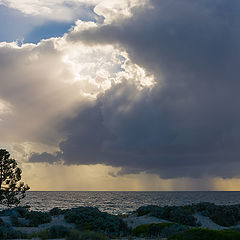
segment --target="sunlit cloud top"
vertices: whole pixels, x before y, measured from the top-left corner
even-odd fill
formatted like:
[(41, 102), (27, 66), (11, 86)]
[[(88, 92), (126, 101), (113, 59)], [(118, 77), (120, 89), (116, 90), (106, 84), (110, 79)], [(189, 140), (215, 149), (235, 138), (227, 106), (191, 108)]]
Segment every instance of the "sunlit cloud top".
[[(121, 178), (126, 175), (148, 174), (167, 179), (194, 178), (202, 179), (202, 187), (209, 179), (238, 178), (240, 170), (239, 153), (240, 146), (239, 81), (240, 36), (238, 23), (240, 6), (239, 1), (204, 1), (150, 0), (146, 1), (134, 0), (79, 0), (65, 1), (57, 0), (43, 1), (0, 0), (0, 70), (1, 74), (0, 103), (0, 122), (1, 142), (10, 147), (26, 164), (56, 164), (64, 166), (100, 165), (114, 170), (112, 176)], [(219, 186), (215, 181), (213, 186)]]

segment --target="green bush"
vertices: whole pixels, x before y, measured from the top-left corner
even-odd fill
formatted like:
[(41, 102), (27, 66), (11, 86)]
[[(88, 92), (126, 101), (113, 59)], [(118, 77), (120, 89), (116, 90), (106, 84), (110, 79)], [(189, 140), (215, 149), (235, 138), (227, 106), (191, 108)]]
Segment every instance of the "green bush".
[(154, 212), (152, 213), (152, 217), (153, 216), (175, 222), (185, 225), (194, 226), (198, 226), (197, 219), (192, 215), (193, 213), (191, 209), (184, 207), (186, 206), (181, 206), (173, 207), (167, 206), (162, 208), (162, 211)]
[(66, 214), (64, 213), (68, 210), (63, 210), (57, 207), (54, 208), (49, 211), (49, 214), (52, 216), (57, 216), (62, 214)]
[(22, 233), (18, 231), (17, 231), (12, 228), (8, 226), (0, 226), (0, 239), (20, 239), (28, 237), (26, 236), (27, 235)]
[(212, 221), (219, 225), (227, 227), (237, 225), (240, 220), (240, 205), (216, 205), (213, 203), (204, 202), (204, 203), (193, 204), (192, 207), (197, 211), (201, 212), (202, 215), (205, 216), (209, 217)]
[(221, 231), (214, 230), (204, 229), (198, 228), (200, 229), (191, 229), (187, 230), (184, 232), (170, 237), (169, 240), (240, 240), (240, 233), (236, 231), (230, 230), (219, 230)]
[(13, 211), (15, 211), (20, 215), (18, 216), (24, 218), (25, 216), (28, 212), (29, 206), (22, 207), (21, 206), (13, 208)]
[(54, 225), (56, 226), (52, 226), (49, 230), (50, 235), (51, 237), (49, 238), (61, 238), (66, 236), (69, 232), (70, 231), (69, 228), (59, 225)]
[(228, 206), (222, 207), (223, 206), (218, 206), (215, 210), (215, 211), (210, 214), (209, 213), (209, 218), (214, 222), (219, 225), (228, 227), (232, 226), (237, 225), (240, 217), (240, 212), (238, 208), (234, 208), (233, 206), (226, 207)]
[(0, 226), (5, 226), (6, 225), (4, 221), (3, 222), (2, 218), (0, 218)]
[(29, 221), (29, 220), (22, 218), (20, 219), (16, 216), (11, 216), (10, 218), (12, 226), (17, 227), (28, 227), (30, 226)]
[(118, 217), (104, 212), (100, 212), (97, 208), (89, 207), (78, 207), (80, 208), (75, 208), (67, 211), (65, 214), (65, 218), (67, 222), (76, 224), (80, 230), (90, 230), (98, 232), (103, 232), (109, 236), (116, 236), (114, 237), (122, 236), (126, 235), (128, 233), (128, 229), (127, 225), (123, 220)]
[(194, 210), (192, 207), (188, 206), (170, 206), (160, 207), (152, 205), (148, 205), (150, 206), (143, 206), (136, 210), (138, 216), (143, 216), (141, 215), (149, 214), (152, 216), (174, 222), (185, 225), (193, 226), (197, 226), (199, 225), (196, 218), (193, 216)]
[(148, 214), (159, 210), (161, 208), (155, 205), (147, 205), (149, 206), (145, 206), (139, 207), (136, 211), (136, 212), (138, 216), (142, 216)]
[(132, 230), (132, 234), (138, 237), (151, 237), (156, 236), (154, 237), (160, 236), (164, 228), (168, 227), (174, 224), (175, 223), (153, 223), (151, 224), (145, 224), (137, 226), (136, 228)]
[(42, 239), (50, 239), (61, 238), (65, 238), (70, 231), (70, 229), (66, 227), (59, 225), (55, 225), (57, 226), (53, 226), (50, 228), (40, 232), (31, 234), (29, 236), (30, 240), (32, 238), (36, 238), (38, 237)]
[(191, 206), (195, 211), (203, 213), (201, 214), (207, 216), (209, 216), (207, 215), (215, 211), (216, 207), (217, 206), (213, 203), (205, 202), (199, 202), (201, 203), (193, 204)]
[(12, 226), (17, 227), (21, 226), (20, 225), (19, 220), (18, 222), (18, 217), (16, 216), (11, 216), (10, 218)]
[(138, 226), (134, 229), (133, 228), (132, 233), (134, 236), (141, 237), (157, 237), (161, 236), (162, 237), (166, 237), (183, 231), (187, 229), (187, 228), (188, 227), (173, 223), (169, 223), (165, 222), (167, 223), (158, 223), (146, 224)]
[(109, 238), (102, 233), (97, 232), (85, 231), (81, 232), (77, 230), (73, 229), (75, 230), (71, 230), (66, 238), (66, 240), (108, 240)]
[(170, 206), (160, 207), (152, 205), (140, 207), (140, 208), (136, 210), (138, 216), (146, 215), (147, 214), (163, 219), (181, 224), (185, 225), (194, 226), (199, 226), (197, 219), (192, 215), (196, 212), (200, 212), (203, 216), (207, 216), (214, 222), (219, 225), (227, 227), (233, 226), (237, 225), (240, 220), (240, 204), (234, 205), (215, 205), (214, 203), (202, 202), (201, 203), (183, 206)]
[(29, 226), (34, 227), (36, 227), (40, 225), (41, 224), (47, 223), (51, 222), (52, 218), (50, 214), (46, 212), (31, 211), (26, 214), (25, 218), (29, 220)]

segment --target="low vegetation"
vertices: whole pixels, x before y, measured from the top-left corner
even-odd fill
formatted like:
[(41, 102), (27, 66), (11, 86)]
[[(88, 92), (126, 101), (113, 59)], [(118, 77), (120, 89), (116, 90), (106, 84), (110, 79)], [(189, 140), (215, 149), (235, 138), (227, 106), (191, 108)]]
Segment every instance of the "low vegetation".
[(70, 210), (68, 210), (65, 214), (65, 218), (67, 222), (76, 224), (77, 225), (79, 230), (87, 230), (99, 232), (102, 232), (109, 236), (116, 237), (121, 236), (125, 236), (128, 232), (128, 228), (126, 223), (120, 218), (114, 215), (109, 214), (105, 212), (100, 212), (97, 208), (89, 207), (80, 207), (78, 208), (74, 208)]
[(191, 206), (197, 211), (201, 212), (202, 215), (205, 216), (209, 217), (212, 221), (221, 226), (229, 227), (232, 226), (237, 225), (240, 220), (240, 205), (216, 205), (212, 203), (198, 203), (200, 204), (195, 204)]
[(68, 240), (107, 240), (110, 238), (100, 232), (86, 231), (80, 231), (76, 229), (69, 228), (61, 226), (52, 226), (52, 227), (43, 231), (36, 233), (30, 234), (28, 235), (28, 239), (37, 238), (44, 239), (42, 240), (49, 239), (53, 239), (64, 238)]
[(183, 232), (170, 237), (169, 240), (240, 240), (240, 233), (236, 231), (232, 230), (213, 230), (197, 228), (198, 229), (190, 229)]
[(5, 223), (4, 223), (2, 219), (0, 219), (0, 239), (17, 239), (26, 238), (27, 236), (27, 235), (22, 233), (19, 231), (14, 230), (11, 226)]
[(65, 209), (61, 209), (57, 207), (54, 208), (49, 211), (49, 214), (52, 216), (58, 216), (66, 213), (67, 210)]
[(108, 240), (109, 238), (109, 237), (100, 232), (84, 231), (79, 231), (74, 229), (73, 231), (72, 229), (66, 237), (66, 240)]
[(228, 227), (237, 225), (240, 221), (240, 205), (216, 205), (212, 203), (203, 202), (203, 203), (194, 204), (185, 206), (167, 206), (163, 207), (152, 205), (147, 206), (143, 206), (137, 209), (136, 212), (138, 216), (142, 216), (148, 214), (152, 216), (185, 225), (192, 226), (200, 226), (200, 225), (194, 215), (196, 212), (200, 212), (204, 216), (208, 217), (215, 223), (221, 226)]
[(24, 217), (25, 218), (19, 218), (19, 217), (14, 215), (10, 216), (11, 221), (12, 225), (12, 226), (19, 227), (37, 227), (41, 224), (47, 223), (51, 222), (52, 218), (50, 214), (46, 212), (30, 211), (32, 212), (27, 212)]
[(64, 238), (68, 235), (70, 234), (71, 230), (68, 228), (63, 226), (57, 225), (51, 227), (50, 228), (40, 232), (31, 234), (27, 237), (30, 239), (32, 238), (49, 239)]
[(41, 224), (47, 223), (51, 222), (52, 218), (50, 214), (46, 212), (34, 211), (30, 211), (32, 212), (28, 212), (25, 216), (26, 219), (29, 220), (29, 226), (32, 227), (36, 227), (40, 225)]
[(146, 224), (138, 226), (134, 229), (132, 230), (132, 234), (133, 236), (142, 237), (167, 237), (172, 235), (183, 231), (187, 229), (187, 227), (185, 226), (173, 223), (153, 223), (151, 224)]
[(193, 215), (194, 211), (190, 208), (186, 208), (185, 206), (170, 206), (160, 207), (152, 205), (148, 205), (150, 206), (143, 206), (136, 210), (136, 211), (139, 217), (140, 216), (148, 214), (152, 216), (181, 224), (186, 225), (193, 226), (197, 226), (201, 225), (197, 222), (197, 220)]
[[(129, 229), (122, 216), (118, 216), (99, 211), (97, 208), (89, 207), (81, 207), (65, 210), (54, 208), (48, 212), (30, 211), (28, 207), (17, 207), (0, 211), (0, 216), (8, 217), (11, 221), (11, 225), (6, 223), (0, 218), (0, 239), (16, 239), (37, 237), (43, 239), (49, 239), (64, 238), (74, 240), (83, 240), (87, 239), (96, 240), (103, 240), (123, 237), (134, 238), (138, 237), (143, 238), (160, 238), (164, 237), (170, 240), (229, 240), (240, 240), (240, 233), (239, 229), (233, 227), (240, 222), (240, 205), (221, 206), (210, 203), (200, 203), (184, 206), (169, 206), (161, 207), (152, 205), (140, 207), (136, 212), (138, 216), (148, 215), (167, 220), (170, 222), (160, 223), (155, 223), (140, 225), (133, 229)], [(65, 227), (60, 225), (51, 227), (40, 232), (28, 235), (21, 233), (12, 227), (37, 227), (42, 224), (51, 222), (52, 217), (64, 214), (64, 219), (69, 223), (74, 223), (72, 228)], [(208, 217), (217, 224), (224, 226), (231, 227), (231, 230), (227, 230), (217, 231), (199, 228), (191, 228), (199, 226), (199, 224), (194, 216), (197, 212)]]

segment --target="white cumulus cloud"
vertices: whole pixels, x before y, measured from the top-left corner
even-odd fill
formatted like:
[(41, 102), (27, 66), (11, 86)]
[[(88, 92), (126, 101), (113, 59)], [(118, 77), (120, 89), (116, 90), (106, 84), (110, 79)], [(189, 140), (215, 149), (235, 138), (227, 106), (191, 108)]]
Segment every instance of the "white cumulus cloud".
[(87, 11), (91, 11), (90, 7), (94, 8), (95, 13), (102, 16), (106, 19), (106, 22), (110, 22), (120, 17), (131, 17), (131, 10), (133, 7), (142, 6), (147, 0), (72, 0), (68, 1), (62, 0), (0, 0), (0, 5), (4, 5), (8, 7), (16, 9), (27, 15), (40, 16), (49, 19), (63, 21), (70, 21)]
[(95, 45), (89, 46), (82, 43), (68, 42), (68, 33), (64, 37), (47, 39), (37, 44), (24, 44), (20, 46), (16, 42), (8, 43), (4, 42), (0, 43), (0, 67), (1, 77), (0, 100), (0, 120), (1, 142), (8, 143), (22, 143), (26, 142), (30, 143), (47, 144), (56, 146), (66, 135), (62, 127), (66, 119), (72, 118), (88, 105), (95, 101), (98, 95), (103, 93), (113, 85), (120, 82), (124, 79), (133, 78), (133, 75), (138, 75), (139, 84), (146, 76), (144, 70), (130, 61), (126, 53), (121, 49), (110, 44), (105, 46)]

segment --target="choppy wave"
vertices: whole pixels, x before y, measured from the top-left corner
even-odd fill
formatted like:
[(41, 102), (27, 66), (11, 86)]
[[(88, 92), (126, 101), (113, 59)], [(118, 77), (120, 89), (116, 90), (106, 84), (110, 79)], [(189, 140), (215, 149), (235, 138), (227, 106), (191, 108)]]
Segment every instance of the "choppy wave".
[(199, 192), (185, 192), (181, 191), (177, 192), (164, 192), (160, 191), (154, 192), (116, 192), (82, 191), (63, 192), (59, 191), (54, 192), (50, 191), (32, 191), (27, 193), (26, 197), (21, 203), (25, 205), (30, 205), (32, 210), (36, 210), (47, 211), (55, 207), (58, 207), (63, 209), (81, 206), (91, 206), (99, 208), (99, 210), (115, 214), (127, 213), (135, 210), (140, 206), (152, 204), (161, 206), (168, 205), (183, 205), (201, 202), (212, 202), (216, 204), (222, 204), (226, 205), (231, 204), (240, 204), (240, 192), (215, 192), (211, 191)]

